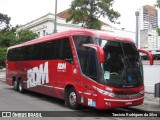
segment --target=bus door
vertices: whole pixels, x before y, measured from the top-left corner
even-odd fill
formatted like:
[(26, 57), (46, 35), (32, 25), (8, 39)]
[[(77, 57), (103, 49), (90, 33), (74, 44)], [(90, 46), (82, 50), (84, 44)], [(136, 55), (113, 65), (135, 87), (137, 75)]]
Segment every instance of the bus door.
[(96, 56), (95, 51), (96, 50), (92, 49), (94, 51), (86, 52), (82, 52), (82, 51), (80, 52), (79, 50), (78, 54), (81, 67), (83, 82), (83, 95), (81, 97), (81, 103), (86, 105), (89, 106), (96, 107), (97, 95), (97, 91), (95, 91), (93, 87), (96, 86), (97, 76)]

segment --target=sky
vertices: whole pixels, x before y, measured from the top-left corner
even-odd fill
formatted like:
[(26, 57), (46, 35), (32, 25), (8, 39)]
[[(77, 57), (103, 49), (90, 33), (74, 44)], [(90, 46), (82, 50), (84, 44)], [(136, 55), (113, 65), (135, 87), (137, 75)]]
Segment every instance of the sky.
[[(40, 17), (45, 15), (48, 13), (54, 13), (55, 9), (55, 0), (0, 0), (0, 13), (5, 14), (6, 14), (11, 17), (11, 24), (12, 26), (21, 25), (25, 24)], [(113, 26), (114, 27), (121, 29), (121, 28), (125, 28), (125, 30), (131, 31), (135, 31), (135, 22), (136, 20), (135, 15), (135, 11), (137, 11), (141, 6), (148, 5), (154, 5), (156, 2), (156, 0), (114, 0), (113, 9), (117, 11), (121, 14), (121, 17), (119, 19), (120, 23), (119, 25), (115, 24), (109, 22), (107, 18), (101, 18), (101, 20)], [(57, 0), (58, 2), (58, 13), (64, 10), (69, 8), (72, 0)]]

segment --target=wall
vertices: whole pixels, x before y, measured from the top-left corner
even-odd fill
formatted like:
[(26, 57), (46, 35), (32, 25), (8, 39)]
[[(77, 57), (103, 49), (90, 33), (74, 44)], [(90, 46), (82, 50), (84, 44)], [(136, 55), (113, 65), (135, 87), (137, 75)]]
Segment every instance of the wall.
[(151, 65), (153, 66), (147, 65), (143, 65), (144, 74), (144, 78), (145, 92), (154, 93), (154, 86), (155, 84), (160, 82), (160, 64), (155, 64), (157, 65)]

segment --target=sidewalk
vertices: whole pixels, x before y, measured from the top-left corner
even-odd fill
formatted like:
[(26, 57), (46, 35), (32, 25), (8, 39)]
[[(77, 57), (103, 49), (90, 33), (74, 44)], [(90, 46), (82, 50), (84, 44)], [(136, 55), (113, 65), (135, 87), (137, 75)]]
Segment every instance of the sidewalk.
[(6, 76), (5, 71), (6, 73), (6, 70), (0, 69), (0, 79), (1, 81), (5, 81)]
[(6, 68), (2, 68), (4, 69), (0, 69), (0, 72), (5, 72), (6, 70)]
[(155, 98), (154, 95), (155, 94), (145, 93), (144, 102), (142, 105), (137, 106), (133, 107), (139, 109), (146, 111), (160, 111), (160, 104), (159, 100), (160, 98)]

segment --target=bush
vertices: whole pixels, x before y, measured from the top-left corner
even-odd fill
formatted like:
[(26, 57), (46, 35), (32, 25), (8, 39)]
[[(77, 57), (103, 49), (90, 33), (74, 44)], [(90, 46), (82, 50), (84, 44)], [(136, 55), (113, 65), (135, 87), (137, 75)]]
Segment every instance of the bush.
[(6, 66), (5, 62), (6, 64), (6, 57), (7, 47), (0, 47), (0, 65), (1, 67), (5, 67)]

